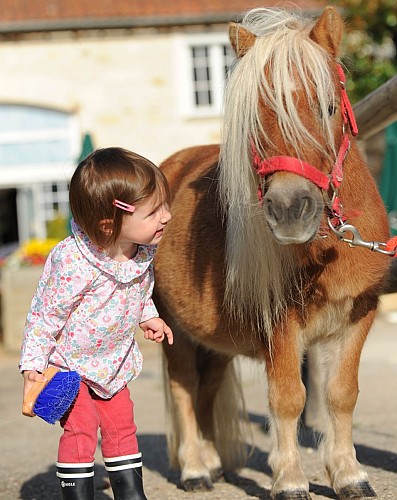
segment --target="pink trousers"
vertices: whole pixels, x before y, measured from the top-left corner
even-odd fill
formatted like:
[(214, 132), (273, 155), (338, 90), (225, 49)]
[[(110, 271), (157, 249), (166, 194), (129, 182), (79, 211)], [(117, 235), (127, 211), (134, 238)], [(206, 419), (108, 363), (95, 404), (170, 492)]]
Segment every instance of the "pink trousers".
[(130, 397), (130, 390), (126, 387), (110, 399), (102, 399), (90, 390), (86, 384), (82, 383), (77, 397), (73, 405), (60, 422), (64, 432), (60, 439), (58, 453), (58, 462), (65, 463), (90, 463), (94, 461), (94, 456), (98, 442), (98, 428), (100, 431), (102, 456), (108, 458), (138, 454), (138, 445), (136, 435), (136, 426), (134, 420), (133, 403)]

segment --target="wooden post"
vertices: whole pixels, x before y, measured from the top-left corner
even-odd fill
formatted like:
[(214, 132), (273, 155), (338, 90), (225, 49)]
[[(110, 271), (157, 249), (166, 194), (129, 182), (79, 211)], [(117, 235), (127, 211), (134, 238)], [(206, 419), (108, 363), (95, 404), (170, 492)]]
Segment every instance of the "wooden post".
[(354, 111), (359, 131), (358, 139), (363, 140), (368, 139), (392, 123), (397, 120), (397, 75), (390, 79), (384, 84), (354, 105)]

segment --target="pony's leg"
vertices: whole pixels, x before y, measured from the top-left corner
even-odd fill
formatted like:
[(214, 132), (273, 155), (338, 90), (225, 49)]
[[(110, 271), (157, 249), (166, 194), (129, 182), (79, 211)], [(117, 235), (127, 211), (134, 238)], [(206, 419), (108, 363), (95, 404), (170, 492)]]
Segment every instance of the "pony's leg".
[[(199, 388), (199, 375), (197, 367), (197, 346), (190, 341), (186, 336), (178, 336), (176, 344), (178, 348), (163, 346), (167, 358), (169, 383), (175, 417), (173, 424), (177, 438), (176, 447), (177, 458), (181, 471), (181, 485), (187, 491), (212, 489), (211, 473), (202, 456), (202, 441), (196, 415), (196, 407)], [(218, 467), (220, 462), (213, 459), (214, 467)]]
[(200, 379), (197, 402), (197, 417), (201, 438), (201, 458), (210, 472), (212, 481), (218, 480), (223, 474), (221, 459), (215, 445), (215, 432), (214, 425), (215, 407), (214, 409), (215, 400), (223, 381), (224, 375), (231, 358), (222, 354), (203, 349), (198, 349), (197, 365), (200, 373)]
[(306, 402), (303, 414), (303, 421), (306, 427), (310, 427), (321, 433), (324, 429), (322, 418), (324, 405), (324, 372), (320, 369), (321, 357), (321, 351), (317, 343), (307, 348), (306, 361), (306, 375), (304, 380), (306, 388)]
[(278, 500), (310, 499), (308, 481), (301, 468), (301, 461), (298, 448), (297, 431), (298, 420), (303, 410), (305, 402), (305, 389), (301, 379), (300, 367), (301, 363), (301, 358), (295, 337), (293, 332), (285, 328), (282, 333), (273, 337), (271, 353), (266, 353), (266, 366), (268, 381), (268, 389), (271, 424), (271, 431), (273, 440), (272, 447), (269, 457), (269, 463), (273, 473), (272, 497)]
[(328, 422), (326, 435), (321, 447), (326, 470), (333, 488), (339, 498), (360, 498), (377, 497), (369, 482), (367, 473), (363, 469), (357, 460), (352, 438), (353, 414), (358, 395), (358, 373), (361, 351), (369, 328), (372, 323), (372, 319), (369, 315), (360, 322), (350, 327), (344, 336), (340, 337), (338, 341), (332, 340), (325, 347), (324, 357), (325, 369), (327, 375), (325, 391), (326, 397), (326, 415)]

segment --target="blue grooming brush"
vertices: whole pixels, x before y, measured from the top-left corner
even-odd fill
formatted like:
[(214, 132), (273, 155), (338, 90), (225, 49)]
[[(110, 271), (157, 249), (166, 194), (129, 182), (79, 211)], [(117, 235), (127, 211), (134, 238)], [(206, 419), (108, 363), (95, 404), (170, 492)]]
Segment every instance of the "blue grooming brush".
[(48, 380), (45, 382), (35, 382), (24, 398), (22, 412), (24, 415), (32, 417), (36, 415), (51, 424), (55, 424), (56, 421), (62, 418), (73, 402), (76, 397), (80, 387), (81, 376), (75, 371), (61, 371), (55, 367), (51, 366), (42, 372)]

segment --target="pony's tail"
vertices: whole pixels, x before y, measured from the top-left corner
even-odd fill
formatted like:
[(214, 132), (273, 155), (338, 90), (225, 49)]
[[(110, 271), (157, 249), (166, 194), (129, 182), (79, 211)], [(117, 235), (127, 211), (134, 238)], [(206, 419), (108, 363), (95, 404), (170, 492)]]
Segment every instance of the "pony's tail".
[(166, 434), (168, 454), (169, 463), (172, 470), (179, 470), (178, 451), (180, 440), (179, 428), (177, 425), (177, 420), (176, 409), (171, 395), (168, 372), (168, 366), (167, 359), (163, 350), (162, 355), (162, 362), (163, 382), (166, 412)]
[(244, 466), (249, 455), (247, 442), (253, 443), (252, 434), (245, 403), (242, 387), (240, 371), (236, 365), (236, 358), (228, 364), (228, 366), (225, 371), (224, 377), (216, 398), (214, 408), (215, 445), (221, 458), (222, 466), (225, 471), (232, 471), (240, 468)]
[[(215, 445), (221, 459), (224, 471), (232, 471), (243, 467), (247, 460), (249, 453), (247, 442), (253, 443), (251, 428), (248, 423), (248, 415), (246, 410), (240, 375), (234, 361), (231, 361), (225, 371), (222, 382), (216, 397), (214, 407), (214, 421)], [(168, 456), (171, 469), (178, 470), (180, 467), (178, 459), (178, 451), (180, 443), (180, 431), (178, 427), (176, 409), (171, 396), (166, 358), (163, 352), (163, 360), (162, 364), (167, 424), (167, 438)]]

